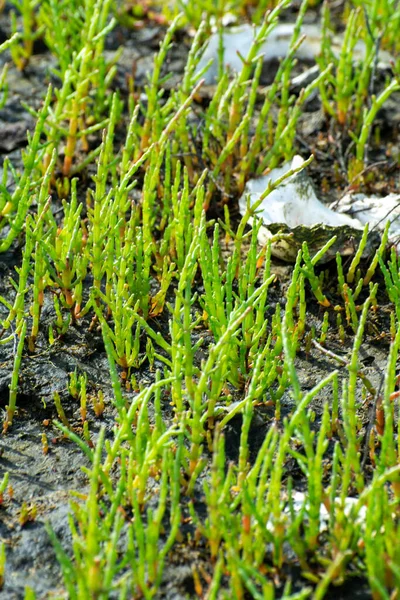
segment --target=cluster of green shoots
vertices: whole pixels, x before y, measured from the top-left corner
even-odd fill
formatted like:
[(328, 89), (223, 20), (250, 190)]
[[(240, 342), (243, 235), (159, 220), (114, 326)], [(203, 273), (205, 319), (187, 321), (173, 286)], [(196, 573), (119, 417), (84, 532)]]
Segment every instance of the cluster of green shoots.
[[(66, 593), (71, 600), (158, 597), (176, 547), (185, 543), (188, 555), (202, 547), (203, 560), (191, 568), (198, 597), (273, 599), (277, 591), (285, 599), (324, 598), (331, 585), (339, 585), (354, 571), (366, 579), (375, 600), (391, 597), (400, 586), (399, 524), (400, 481), (396, 362), (400, 346), (400, 263), (395, 251), (386, 259), (388, 227), (375, 254), (365, 263), (368, 227), (349, 265), (337, 256), (337, 287), (320, 264), (334, 238), (312, 257), (305, 242), (298, 255), (285, 296), (277, 302), (277, 283), (271, 267), (271, 243), (259, 247), (256, 204), (234, 225), (230, 209), (250, 178), (291, 159), (295, 153), (297, 126), (307, 99), (318, 91), (327, 116), (352, 135), (355, 149), (349, 160), (349, 178), (358, 177), (366, 167), (368, 144), (377, 112), (400, 85), (394, 75), (377, 97), (370, 97), (383, 19), (377, 3), (370, 2), (366, 13), (372, 36), (364, 36), (365, 60), (358, 64), (352, 53), (360, 37), (360, 10), (349, 13), (340, 54), (330, 52), (328, 5), (324, 5), (320, 75), (295, 97), (290, 89), (296, 51), (302, 42), (301, 28), (309, 3), (301, 4), (287, 58), (282, 59), (271, 87), (260, 91), (262, 64), (260, 49), (290, 2), (259, 2), (252, 17), (259, 26), (239, 74), (222, 73), (207, 104), (202, 97), (202, 74), (197, 68), (212, 17), (220, 28), (225, 12), (252, 10), (252, 2), (180, 3), (186, 15), (174, 17), (160, 45), (142, 104), (134, 93), (127, 100), (111, 89), (118, 56), (110, 63), (104, 59), (105, 40), (121, 13), (120, 3), (109, 0), (13, 1), (23, 20), (13, 17), (14, 36), (0, 50), (9, 50), (19, 70), (26, 69), (36, 39), (42, 38), (56, 60), (56, 84), (47, 88), (40, 110), (29, 109), (37, 121), (23, 151), (20, 171), (5, 158), (0, 186), (0, 254), (22, 244), (21, 261), (1, 303), (0, 342), (14, 347), (14, 364), (3, 431), (11, 429), (17, 408), (19, 375), (25, 359), (65, 338), (72, 327), (101, 331), (113, 393), (91, 392), (87, 374), (72, 372), (67, 389), (55, 392), (52, 399), (60, 431), (80, 447), (87, 460), (88, 493), (71, 501), (71, 548), (65, 549), (48, 526), (62, 572)], [(375, 335), (373, 317), (378, 310), (378, 291), (392, 301), (390, 340), (382, 390), (360, 365), (360, 350), (367, 335)], [(180, 84), (166, 91), (165, 63), (176, 33), (188, 21), (197, 27)], [(303, 390), (295, 365), (299, 351), (321, 355), (338, 367), (323, 379)], [(116, 417), (111, 435), (88, 426), (108, 408)], [(257, 410), (263, 412), (265, 435), (255, 453), (251, 433)], [(295, 463), (303, 478), (304, 499), (298, 504), (288, 465)], [(319, 331), (307, 324), (308, 306), (317, 302), (323, 311)], [(236, 460), (230, 460), (225, 436), (239, 422)], [(305, 582), (301, 592), (295, 593), (285, 574), (296, 568)], [(67, 418), (63, 406), (67, 395), (79, 408), (79, 424)], [(328, 348), (332, 333), (351, 349), (345, 356)], [(0, 589), (7, 577), (4, 543), (0, 547)], [(21, 527), (35, 518), (35, 505), (21, 509)], [(7, 70), (0, 77), (0, 102), (7, 102)], [(364, 427), (362, 407), (372, 406), (371, 427)], [(52, 307), (51, 325), (41, 317), (46, 299)], [(258, 204), (294, 171), (269, 186)], [(0, 505), (8, 484), (8, 474), (0, 483)], [(397, 10), (394, 3), (385, 2), (385, 15)], [(143, 385), (140, 371), (145, 368), (151, 381)], [(42, 437), (43, 453), (50, 452), (45, 431)], [(35, 592), (27, 587), (25, 599), (35, 598)]]
[[(382, 12), (378, 7), (378, 3), (374, 2), (362, 11), (361, 7), (349, 13), (342, 43), (339, 53), (332, 50), (332, 38), (329, 7), (328, 3), (324, 4), (322, 14), (322, 36), (321, 55), (317, 59), (320, 68), (325, 68), (329, 64), (334, 64), (334, 69), (320, 84), (321, 99), (325, 111), (337, 124), (341, 131), (352, 139), (353, 143), (346, 152), (348, 180), (354, 185), (360, 182), (360, 177), (367, 166), (366, 162), (373, 124), (378, 113), (392, 94), (400, 91), (400, 85), (397, 68), (393, 58), (392, 76), (386, 78), (386, 83), (377, 96), (377, 80), (379, 76), (377, 72), (382, 49), (382, 38), (386, 30), (391, 30), (393, 23), (399, 21), (400, 13), (396, 3), (387, 3), (386, 14), (383, 20), (377, 17)], [(386, 67), (390, 70), (390, 62)], [(363, 38), (360, 32), (364, 32)]]

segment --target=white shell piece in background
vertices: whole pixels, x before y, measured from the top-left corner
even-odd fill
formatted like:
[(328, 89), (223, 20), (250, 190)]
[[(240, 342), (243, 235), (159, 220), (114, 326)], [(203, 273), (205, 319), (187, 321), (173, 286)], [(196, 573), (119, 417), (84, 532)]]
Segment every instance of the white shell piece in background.
[(363, 224), (369, 223), (369, 229), (377, 228), (380, 232), (385, 228), (386, 222), (389, 220), (391, 224), (389, 230), (389, 241), (399, 243), (400, 235), (400, 195), (391, 193), (385, 197), (371, 196), (368, 197), (360, 193), (346, 194), (339, 202), (332, 205), (339, 213), (346, 213), (353, 216)]
[[(245, 58), (259, 29), (248, 24), (228, 29), (222, 34), (222, 44), (224, 48), (224, 66), (237, 72), (241, 71), (243, 63), (237, 51)], [(285, 58), (288, 52), (294, 30), (294, 23), (277, 24), (259, 50), (259, 54), (264, 56), (264, 62)], [(300, 59), (312, 61), (319, 54), (321, 45), (321, 31), (319, 25), (306, 24), (301, 27), (301, 35), (307, 35), (305, 39), (297, 50), (295, 56)], [(213, 33), (210, 37), (208, 44), (197, 66), (197, 72), (204, 68), (212, 58), (213, 62), (203, 77), (207, 86), (216, 82), (218, 74), (218, 61), (220, 41), (220, 33)], [(362, 60), (365, 55), (365, 46), (361, 40), (355, 46), (353, 53), (354, 58)], [(332, 50), (338, 55), (342, 44), (342, 39), (335, 36), (332, 42)], [(378, 66), (386, 66), (391, 58), (389, 53), (380, 51), (381, 62), (384, 58), (385, 63), (379, 63)]]
[[(222, 36), (222, 42), (224, 49), (224, 62), (225, 68), (229, 68), (236, 72), (240, 72), (244, 63), (238, 54), (238, 52), (245, 58), (252, 44), (257, 33), (258, 29), (248, 24), (238, 27), (228, 29)], [(263, 54), (265, 61), (284, 58), (288, 52), (294, 28), (293, 24), (280, 24), (272, 31), (260, 49), (259, 54)], [(218, 73), (218, 60), (220, 40), (220, 36), (217, 32), (210, 36), (210, 39), (196, 70), (200, 71), (212, 58), (213, 62), (204, 76), (206, 86), (215, 83)], [(315, 42), (305, 40), (296, 53), (296, 57), (312, 60), (319, 48), (315, 48)], [(312, 34), (317, 34), (318, 29), (314, 26), (307, 26), (312, 28)]]
[[(292, 497), (293, 509), (295, 514), (300, 513), (303, 508), (308, 509), (308, 498), (303, 492), (297, 491), (292, 491)], [(321, 504), (320, 509), (320, 532), (325, 530), (328, 528), (330, 515), (324, 504)], [(350, 516), (352, 509), (358, 504), (358, 499), (350, 497), (346, 497), (344, 503), (344, 512), (346, 516)], [(361, 506), (355, 517), (356, 522), (362, 524), (365, 522), (367, 509), (366, 506)], [(336, 497), (335, 502), (340, 507), (340, 499)], [(284, 511), (287, 515), (289, 512), (289, 506)]]

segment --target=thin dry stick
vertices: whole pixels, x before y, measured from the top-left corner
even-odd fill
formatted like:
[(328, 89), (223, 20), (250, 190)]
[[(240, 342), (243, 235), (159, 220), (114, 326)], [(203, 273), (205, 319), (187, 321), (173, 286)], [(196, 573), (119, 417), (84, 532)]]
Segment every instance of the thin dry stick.
[[(364, 448), (361, 463), (361, 469), (364, 470), (368, 456), (369, 447), (369, 443), (371, 432), (375, 422), (375, 417), (378, 401), (381, 395), (384, 377), (380, 369), (377, 369), (380, 376), (380, 381), (378, 391), (374, 388), (369, 380), (362, 371), (358, 371), (358, 375), (371, 395), (369, 396), (374, 399), (373, 403), (371, 407), (366, 431), (364, 441)], [(338, 362), (343, 366), (347, 366), (350, 364), (347, 360), (322, 346), (316, 341), (312, 339), (312, 344), (319, 350), (326, 355)]]
[[(312, 339), (312, 344), (319, 350), (326, 355), (338, 362), (343, 366), (349, 367), (350, 362), (342, 357), (327, 349), (322, 346), (316, 341)], [(363, 371), (359, 370), (357, 373), (357, 375), (362, 381), (368, 391), (373, 398), (376, 394), (376, 390), (372, 384)]]

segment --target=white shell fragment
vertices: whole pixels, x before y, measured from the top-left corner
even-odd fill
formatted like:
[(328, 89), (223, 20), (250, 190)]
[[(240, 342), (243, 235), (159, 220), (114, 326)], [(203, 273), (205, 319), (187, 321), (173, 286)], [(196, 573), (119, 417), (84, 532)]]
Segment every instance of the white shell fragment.
[[(320, 202), (315, 193), (311, 180), (305, 171), (300, 171), (286, 180), (267, 196), (257, 211), (258, 216), (262, 218), (264, 224), (281, 223), (293, 228), (300, 225), (309, 226), (320, 224), (335, 226), (348, 225), (357, 229), (361, 228), (360, 222), (344, 214), (339, 214)], [(246, 198), (250, 194), (250, 205), (254, 204), (267, 188), (270, 181), (274, 182), (290, 170), (300, 167), (304, 161), (301, 156), (296, 155), (291, 162), (273, 170), (268, 174), (262, 177), (250, 180), (246, 185), (245, 192), (239, 200), (239, 206), (242, 216), (246, 210)]]
[[(307, 512), (309, 504), (307, 495), (299, 491), (292, 491), (292, 504), (295, 515), (301, 512), (303, 506)], [(320, 509), (320, 532), (328, 530), (330, 515), (324, 504), (321, 504)], [(344, 499), (344, 514), (349, 517), (358, 504), (358, 499), (350, 497)], [(360, 524), (364, 524), (366, 519), (367, 509), (363, 504), (355, 515), (356, 522)], [(340, 498), (336, 498), (335, 503), (339, 508), (340, 504)], [(289, 507), (285, 507), (284, 512), (289, 515)]]
[[(222, 43), (224, 50), (224, 66), (237, 72), (241, 71), (243, 64), (243, 60), (239, 57), (238, 50), (244, 59), (254, 40), (258, 30), (247, 23), (246, 25), (229, 29), (222, 35)], [(293, 33), (293, 24), (280, 24), (269, 35), (267, 39), (261, 47), (260, 52), (264, 57), (264, 61), (268, 61), (276, 59), (283, 58), (287, 55)], [(213, 62), (204, 76), (206, 86), (215, 83), (218, 73), (218, 58), (221, 39), (220, 33), (214, 33), (211, 36), (206, 49), (201, 58), (197, 68), (198, 71), (205, 67), (211, 58)], [(315, 57), (315, 51), (312, 44), (304, 42), (298, 50), (297, 56), (301, 58), (308, 59)]]
[[(332, 248), (332, 253), (326, 256), (326, 261), (334, 257), (337, 250), (344, 254), (350, 254), (354, 253), (354, 247), (346, 245), (345, 240), (353, 236), (359, 237), (363, 227), (360, 221), (345, 214), (341, 214), (332, 210), (318, 199), (313, 187), (312, 181), (304, 170), (291, 176), (282, 183), (266, 197), (256, 211), (257, 216), (262, 219), (263, 225), (260, 229), (258, 236), (259, 242), (263, 244), (274, 236), (269, 226), (279, 224), (290, 230), (293, 235), (273, 242), (271, 250), (273, 255), (283, 260), (290, 262), (294, 261), (303, 240), (308, 242), (311, 251), (315, 245), (318, 250), (332, 237), (337, 234), (339, 246)], [(247, 201), (251, 206), (257, 201), (267, 188), (270, 181), (275, 181), (292, 169), (299, 168), (304, 162), (301, 156), (296, 155), (291, 162), (273, 170), (267, 175), (249, 181), (239, 202), (240, 213), (244, 215), (247, 209)], [(251, 225), (253, 220), (249, 219)]]
[(376, 229), (382, 232), (388, 220), (390, 222), (389, 233), (389, 242), (398, 246), (400, 238), (400, 195), (392, 193), (385, 197), (371, 196), (367, 196), (361, 193), (354, 193), (352, 194), (346, 194), (338, 203), (334, 203), (335, 209), (341, 213), (346, 213), (356, 218), (363, 225), (369, 222), (369, 229)]
[[(214, 61), (203, 77), (207, 86), (216, 82), (218, 74), (218, 64), (219, 50), (221, 41), (224, 49), (224, 68), (229, 68), (236, 72), (240, 72), (244, 63), (238, 53), (245, 58), (259, 30), (260, 29), (247, 24), (241, 26), (228, 29), (221, 36), (218, 32), (211, 35), (207, 46), (201, 58), (197, 68), (197, 72), (204, 68), (210, 60)], [(279, 24), (274, 28), (260, 48), (259, 54), (264, 56), (264, 62), (282, 59), (286, 56), (289, 50), (295, 26), (294, 22), (293, 23)], [(320, 52), (321, 44), (321, 31), (319, 25), (306, 24), (301, 27), (300, 34), (307, 36), (294, 55), (301, 60), (313, 61)], [(365, 55), (365, 46), (362, 41), (358, 41), (353, 50), (354, 59), (362, 60)], [(331, 47), (333, 51), (338, 55), (342, 44), (342, 38), (334, 36)], [(380, 51), (380, 59), (385, 61), (377, 64), (381, 67), (385, 67), (391, 58), (389, 53)]]

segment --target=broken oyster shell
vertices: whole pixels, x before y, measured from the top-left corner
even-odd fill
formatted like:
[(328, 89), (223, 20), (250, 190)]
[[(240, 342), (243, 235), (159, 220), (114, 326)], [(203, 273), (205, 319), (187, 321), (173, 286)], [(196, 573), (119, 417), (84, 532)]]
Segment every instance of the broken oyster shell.
[[(257, 216), (262, 219), (263, 225), (260, 229), (258, 237), (260, 243), (265, 244), (268, 239), (272, 240), (271, 250), (273, 255), (287, 262), (294, 262), (304, 240), (306, 241), (311, 255), (317, 252), (335, 235), (337, 239), (320, 261), (325, 262), (335, 257), (337, 252), (344, 256), (354, 254), (363, 233), (363, 225), (358, 220), (332, 210), (320, 202), (315, 193), (311, 180), (304, 169), (291, 176), (265, 198), (256, 212)], [(248, 198), (251, 206), (256, 202), (267, 188), (270, 181), (275, 181), (290, 170), (301, 167), (304, 161), (301, 156), (296, 155), (291, 162), (273, 170), (267, 175), (249, 181), (239, 201), (240, 214), (245, 215)], [(380, 235), (376, 231), (370, 233), (364, 255), (370, 255), (380, 243)], [(253, 219), (248, 219), (251, 225)]]

